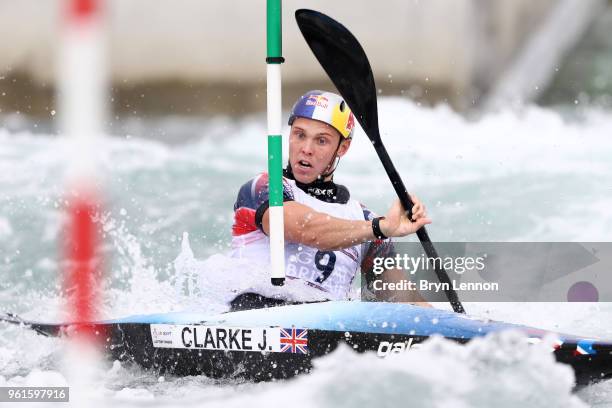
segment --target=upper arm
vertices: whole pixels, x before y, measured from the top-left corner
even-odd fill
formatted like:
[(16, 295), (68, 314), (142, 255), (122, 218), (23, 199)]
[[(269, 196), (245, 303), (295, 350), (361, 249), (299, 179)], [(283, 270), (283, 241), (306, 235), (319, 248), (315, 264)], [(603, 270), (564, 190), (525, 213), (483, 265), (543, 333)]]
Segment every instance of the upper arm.
[[(262, 216), (269, 204), (269, 185), (267, 173), (262, 173), (241, 186), (234, 207), (234, 223), (232, 230), (234, 235), (240, 235), (258, 230), (266, 231), (262, 227)], [(293, 200), (293, 193), (287, 184), (283, 181), (283, 200), (288, 201)]]

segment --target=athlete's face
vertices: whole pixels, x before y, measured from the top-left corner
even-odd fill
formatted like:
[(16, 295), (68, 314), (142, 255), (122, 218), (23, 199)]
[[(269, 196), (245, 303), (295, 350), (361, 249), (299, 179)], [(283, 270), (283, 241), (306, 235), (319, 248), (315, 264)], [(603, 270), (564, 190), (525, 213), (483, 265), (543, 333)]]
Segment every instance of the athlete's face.
[(350, 139), (343, 139), (337, 152), (335, 152), (342, 135), (329, 125), (323, 122), (315, 120), (303, 118), (296, 118), (292, 125), (289, 140), (289, 162), (296, 180), (303, 183), (310, 183), (316, 180), (319, 175), (325, 174), (330, 171), (335, 162), (335, 158), (343, 156), (350, 146)]

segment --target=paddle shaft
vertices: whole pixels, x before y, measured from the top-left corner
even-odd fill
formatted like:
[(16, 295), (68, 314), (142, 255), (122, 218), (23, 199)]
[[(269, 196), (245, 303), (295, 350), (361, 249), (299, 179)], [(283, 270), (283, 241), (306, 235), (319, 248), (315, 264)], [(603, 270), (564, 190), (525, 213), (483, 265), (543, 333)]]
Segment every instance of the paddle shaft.
[[(380, 138), (376, 139), (372, 138), (368, 135), (373, 140), (375, 149), (379, 158), (382, 163), (385, 170), (401, 203), (410, 218), (412, 213), (412, 209), (414, 205), (406, 189), (404, 184)], [(441, 283), (445, 284), (445, 293), (454, 311), (458, 313), (466, 313), (462, 305), (455, 290), (453, 288), (449, 277), (446, 271), (440, 267), (439, 262), (434, 262), (435, 271), (438, 279)], [(426, 254), (429, 259), (435, 259), (439, 257), (429, 237), (425, 227), (421, 227), (416, 233), (423, 247)]]
[[(381, 140), (378, 124), (377, 93), (372, 70), (366, 54), (359, 42), (347, 28), (332, 18), (316, 11), (304, 9), (296, 10), (296, 19), (301, 32), (315, 56), (351, 109), (357, 120), (372, 143), (403, 206), (410, 218), (413, 204), (400, 177), (395, 168)], [(445, 292), (454, 311), (458, 313), (465, 313), (456, 293), (452, 287), (449, 276), (439, 263), (434, 262), (434, 268), (439, 281), (449, 288)], [(435, 259), (439, 257), (424, 227), (416, 232), (429, 259)]]

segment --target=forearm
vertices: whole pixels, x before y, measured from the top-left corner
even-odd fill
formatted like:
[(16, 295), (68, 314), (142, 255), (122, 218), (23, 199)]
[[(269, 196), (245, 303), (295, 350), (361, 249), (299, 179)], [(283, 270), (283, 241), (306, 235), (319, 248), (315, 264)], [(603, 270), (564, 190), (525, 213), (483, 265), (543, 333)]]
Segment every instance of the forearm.
[[(290, 242), (299, 243), (322, 250), (336, 250), (350, 247), (365, 242), (374, 240), (371, 221), (342, 219), (318, 212), (309, 207), (291, 201), (286, 206), (284, 213), (284, 219), (285, 239)], [(266, 234), (268, 233), (268, 211), (264, 214), (262, 225)]]
[(298, 227), (294, 229), (286, 229), (286, 236), (289, 241), (301, 243), (322, 250), (336, 250), (351, 247), (375, 239), (372, 232), (371, 221), (351, 220), (341, 219), (320, 213), (314, 213), (304, 219), (296, 220), (286, 220), (286, 222), (296, 222)]

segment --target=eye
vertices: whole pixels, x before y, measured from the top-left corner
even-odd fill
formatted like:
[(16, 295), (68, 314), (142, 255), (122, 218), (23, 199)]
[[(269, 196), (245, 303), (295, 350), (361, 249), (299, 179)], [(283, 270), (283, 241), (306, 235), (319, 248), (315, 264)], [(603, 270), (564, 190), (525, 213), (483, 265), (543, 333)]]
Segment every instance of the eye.
[(297, 130), (293, 132), (294, 136), (298, 138), (299, 139), (303, 139), (305, 136), (305, 134), (301, 131)]
[(327, 144), (327, 139), (326, 139), (322, 137), (321, 137), (319, 138), (318, 139), (318, 143), (319, 145), (323, 145)]

